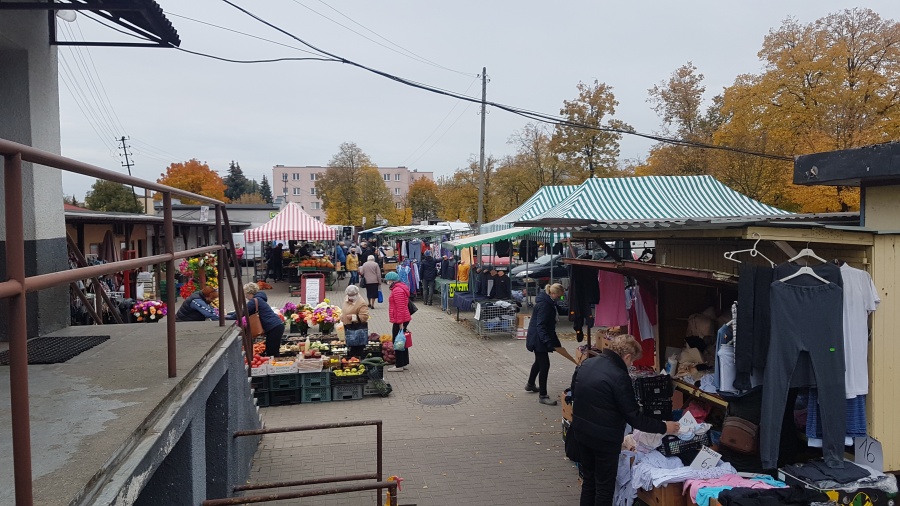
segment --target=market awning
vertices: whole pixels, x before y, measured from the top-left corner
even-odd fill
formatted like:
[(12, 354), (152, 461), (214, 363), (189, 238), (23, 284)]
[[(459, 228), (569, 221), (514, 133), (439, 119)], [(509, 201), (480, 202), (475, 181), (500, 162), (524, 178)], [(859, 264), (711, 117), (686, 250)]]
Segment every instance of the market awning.
[(504, 216), (481, 226), (481, 232), (493, 232), (508, 229), (514, 226), (516, 222), (531, 218), (549, 210), (563, 201), (580, 187), (577, 185), (568, 185), (564, 186), (543, 186), (533, 195), (518, 207)]
[(585, 259), (574, 259), (568, 258), (562, 261), (566, 264), (591, 267), (616, 272), (623, 275), (686, 284), (693, 284), (705, 286), (726, 287), (736, 288), (738, 277), (732, 274), (717, 271), (677, 267), (633, 261), (625, 261), (619, 262)]
[(452, 247), (456, 249), (478, 246), (482, 244), (490, 244), (505, 239), (509, 239), (522, 236), (541, 232), (542, 229), (538, 227), (514, 227), (508, 229), (482, 234), (445, 242), (444, 244)]
[(334, 240), (336, 236), (335, 230), (306, 213), (300, 206), (290, 201), (276, 216), (262, 226), (244, 231), (245, 241), (250, 242), (281, 240)]

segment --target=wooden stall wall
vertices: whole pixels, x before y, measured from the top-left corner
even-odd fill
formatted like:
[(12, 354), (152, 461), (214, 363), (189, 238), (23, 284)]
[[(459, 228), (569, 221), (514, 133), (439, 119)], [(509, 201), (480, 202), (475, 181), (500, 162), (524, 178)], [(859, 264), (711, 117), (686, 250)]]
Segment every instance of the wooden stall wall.
[(900, 245), (900, 237), (891, 235), (876, 236), (872, 254), (872, 264), (870, 272), (881, 300), (879, 307), (872, 317), (872, 333), (869, 352), (870, 380), (869, 395), (867, 399), (869, 434), (882, 443), (884, 458), (884, 470), (900, 471), (900, 403), (900, 319), (900, 304), (895, 293), (900, 285), (900, 269), (897, 264), (900, 260), (897, 250)]

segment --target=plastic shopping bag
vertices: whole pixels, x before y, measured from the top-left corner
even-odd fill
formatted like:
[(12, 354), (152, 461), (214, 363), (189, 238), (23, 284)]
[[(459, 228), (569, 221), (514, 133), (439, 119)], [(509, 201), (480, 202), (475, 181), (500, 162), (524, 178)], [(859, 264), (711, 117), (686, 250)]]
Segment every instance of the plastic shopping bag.
[(384, 301), (383, 293), (379, 287), (377, 297), (377, 302), (379, 303), (383, 303)]
[(401, 329), (396, 336), (394, 340), (394, 350), (399, 351), (404, 351), (406, 348), (406, 341), (405, 332)]

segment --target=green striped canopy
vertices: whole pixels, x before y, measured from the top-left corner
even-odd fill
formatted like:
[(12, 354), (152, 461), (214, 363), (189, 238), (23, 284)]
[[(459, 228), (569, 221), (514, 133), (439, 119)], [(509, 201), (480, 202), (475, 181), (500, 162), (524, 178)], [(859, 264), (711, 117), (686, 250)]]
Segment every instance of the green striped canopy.
[(563, 219), (603, 221), (656, 220), (725, 217), (783, 215), (789, 212), (764, 204), (731, 189), (711, 176), (656, 176), (613, 178), (592, 178), (587, 180), (563, 201), (551, 209), (521, 221), (527, 221), (531, 224), (544, 219)]
[(458, 249), (477, 246), (484, 244), (492, 244), (504, 239), (510, 239), (540, 232), (541, 228), (515, 227), (496, 231), (444, 242), (445, 245)]
[(514, 226), (514, 222), (526, 220), (545, 212), (562, 202), (580, 187), (577, 185), (567, 185), (565, 186), (543, 186), (533, 195), (517, 208), (500, 218), (485, 224), (481, 227), (481, 233), (487, 233), (507, 229)]

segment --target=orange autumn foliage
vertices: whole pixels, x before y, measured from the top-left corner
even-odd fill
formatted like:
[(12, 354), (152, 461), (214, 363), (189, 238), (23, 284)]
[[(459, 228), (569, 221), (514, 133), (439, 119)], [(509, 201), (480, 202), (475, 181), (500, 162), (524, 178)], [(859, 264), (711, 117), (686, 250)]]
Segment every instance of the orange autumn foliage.
[[(196, 158), (183, 163), (172, 163), (156, 182), (208, 197), (220, 200), (226, 203), (230, 201), (225, 195), (226, 185), (220, 176), (205, 163), (201, 163)], [(187, 198), (179, 198), (183, 204), (199, 204), (200, 202)], [(154, 198), (159, 201), (162, 197), (162, 193), (157, 193)]]

